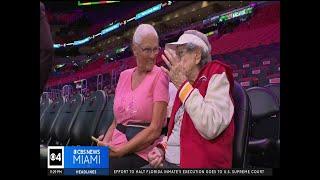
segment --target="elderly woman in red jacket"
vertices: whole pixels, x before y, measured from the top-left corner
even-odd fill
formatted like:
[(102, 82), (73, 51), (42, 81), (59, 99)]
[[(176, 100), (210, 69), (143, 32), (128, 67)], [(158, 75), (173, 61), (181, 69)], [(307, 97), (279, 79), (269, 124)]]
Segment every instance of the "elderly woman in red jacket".
[(166, 49), (162, 57), (169, 69), (162, 68), (169, 76), (172, 82), (178, 89), (177, 94), (175, 99), (169, 124), (167, 138), (155, 147), (148, 155), (149, 166), (153, 167), (178, 168), (232, 168), (232, 153), (234, 130), (234, 124), (233, 120), (234, 108), (232, 96), (233, 82), (232, 70), (228, 66), (217, 60), (211, 62), (211, 46), (205, 34), (195, 30), (190, 30), (185, 32), (180, 37), (177, 42), (167, 44)]

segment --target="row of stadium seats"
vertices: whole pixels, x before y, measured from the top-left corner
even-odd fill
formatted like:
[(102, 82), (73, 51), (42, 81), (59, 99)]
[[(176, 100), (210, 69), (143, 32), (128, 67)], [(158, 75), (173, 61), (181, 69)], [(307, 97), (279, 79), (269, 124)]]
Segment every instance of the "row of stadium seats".
[(97, 136), (103, 134), (113, 120), (113, 103), (114, 95), (106, 96), (104, 91), (99, 90), (91, 94), (91, 96), (85, 100), (82, 94), (77, 94), (71, 98), (67, 103), (64, 97), (57, 98), (52, 104), (46, 103), (42, 103), (39, 108), (43, 110), (40, 116), (40, 144), (45, 146), (50, 145), (91, 145), (91, 136)]
[(280, 42), (280, 22), (277, 23), (273, 24), (272, 24), (262, 28), (250, 30), (251, 31), (241, 31), (223, 35), (222, 37), (217, 40), (213, 42), (211, 42), (212, 46), (212, 54), (218, 54), (230, 52), (259, 46), (260, 45), (266, 45), (268, 44)]
[(234, 79), (239, 82), (243, 87), (248, 88), (256, 86), (260, 86), (262, 87), (269, 84), (280, 84), (280, 61), (279, 52), (280, 44), (276, 43), (270, 45), (257, 47), (226, 54), (215, 55), (211, 57), (214, 59), (219, 59), (232, 67)]
[(51, 103), (47, 100), (42, 100), (40, 107), (42, 114), (40, 114), (40, 164), (42, 168), (46, 167), (47, 157), (47, 146), (63, 146), (92, 145), (91, 136), (97, 137), (100, 135), (105, 133), (113, 120), (113, 104), (114, 96), (106, 96), (104, 92), (100, 90), (91, 94), (90, 98), (84, 99), (83, 94), (77, 94), (67, 101), (62, 97), (58, 98), (53, 102)]

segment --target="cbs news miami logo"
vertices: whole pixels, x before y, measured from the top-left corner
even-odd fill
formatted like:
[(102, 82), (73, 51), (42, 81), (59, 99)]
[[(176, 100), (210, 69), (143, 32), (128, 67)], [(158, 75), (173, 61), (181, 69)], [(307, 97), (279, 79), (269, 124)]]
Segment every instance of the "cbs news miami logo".
[(47, 160), (49, 173), (51, 175), (63, 174), (64, 175), (109, 175), (109, 158), (108, 160), (109, 155), (108, 148), (100, 146), (49, 146), (48, 149), (48, 162)]

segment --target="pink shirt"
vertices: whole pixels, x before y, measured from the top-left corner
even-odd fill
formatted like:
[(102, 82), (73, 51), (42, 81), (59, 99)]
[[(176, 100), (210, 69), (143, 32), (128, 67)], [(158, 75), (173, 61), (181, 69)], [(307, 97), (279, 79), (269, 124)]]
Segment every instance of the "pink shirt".
[[(146, 77), (142, 81), (133, 91), (131, 85), (131, 80), (133, 72), (137, 68), (128, 69), (124, 71), (120, 74), (119, 80), (116, 88), (113, 111), (114, 109), (114, 114), (117, 124), (120, 123), (125, 125), (129, 122), (150, 123), (152, 119), (153, 103), (159, 101), (169, 102), (169, 78), (158, 66), (154, 66), (152, 71), (148, 73)], [(114, 129), (111, 141), (111, 144), (116, 147), (120, 147), (128, 142), (125, 135), (121, 132), (116, 129)], [(150, 151), (161, 141), (164, 136), (162, 134), (152, 145), (145, 149), (136, 153), (138, 155), (147, 161), (147, 156)], [(167, 124), (164, 118), (164, 126)]]

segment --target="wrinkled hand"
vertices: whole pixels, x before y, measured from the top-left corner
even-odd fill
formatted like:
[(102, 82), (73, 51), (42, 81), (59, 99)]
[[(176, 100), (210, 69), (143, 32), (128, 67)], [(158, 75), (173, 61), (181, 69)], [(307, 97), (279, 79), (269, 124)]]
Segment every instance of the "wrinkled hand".
[(102, 141), (104, 137), (103, 133), (102, 135), (100, 135), (97, 139), (100, 141)]
[(164, 50), (164, 52), (166, 56), (163, 55), (161, 56), (164, 61), (168, 67), (169, 69), (169, 70), (163, 67), (161, 67), (163, 71), (167, 73), (169, 75), (170, 79), (174, 85), (178, 88), (182, 85), (182, 83), (186, 81), (187, 79), (185, 72), (182, 66), (182, 61), (181, 63), (180, 59), (173, 50)]
[(97, 146), (109, 146), (109, 142), (105, 143), (107, 142), (103, 142), (104, 136), (105, 135), (101, 135), (96, 139), (100, 140), (97, 142)]
[(162, 150), (156, 147), (150, 152), (149, 152), (148, 156), (148, 160), (150, 164), (150, 166), (154, 168), (163, 167), (164, 153)]
[(107, 143), (99, 140), (97, 143), (97, 146), (109, 146), (109, 142)]
[[(108, 142), (104, 142), (99, 140), (97, 144), (97, 146), (107, 146), (109, 149), (109, 157), (116, 157), (118, 158), (124, 156), (125, 153), (124, 153), (122, 148), (117, 148), (110, 144), (112, 143)], [(99, 137), (100, 139), (100, 136)]]

